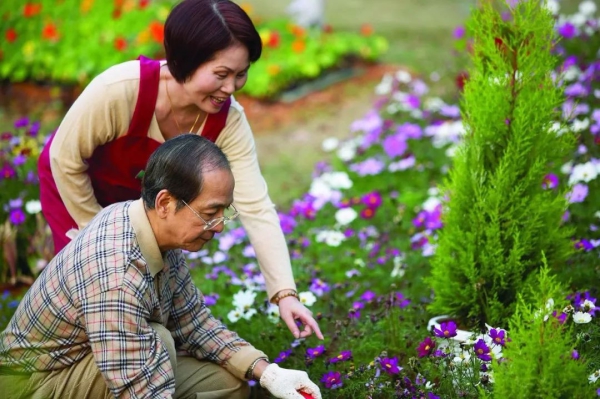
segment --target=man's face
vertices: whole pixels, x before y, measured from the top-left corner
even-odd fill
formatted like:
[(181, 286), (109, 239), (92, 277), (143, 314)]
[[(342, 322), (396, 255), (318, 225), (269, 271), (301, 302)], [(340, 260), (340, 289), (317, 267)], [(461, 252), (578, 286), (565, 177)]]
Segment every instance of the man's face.
[(230, 206), (233, 201), (234, 178), (230, 170), (219, 169), (203, 173), (203, 186), (200, 195), (188, 204), (189, 208), (185, 206), (176, 211), (172, 216), (167, 219), (169, 226), (168, 230), (172, 232), (176, 247), (193, 252), (199, 251), (205, 243), (212, 239), (215, 233), (220, 233), (224, 228), (224, 224), (222, 223), (210, 230), (205, 230), (205, 221), (224, 216), (224, 210)]

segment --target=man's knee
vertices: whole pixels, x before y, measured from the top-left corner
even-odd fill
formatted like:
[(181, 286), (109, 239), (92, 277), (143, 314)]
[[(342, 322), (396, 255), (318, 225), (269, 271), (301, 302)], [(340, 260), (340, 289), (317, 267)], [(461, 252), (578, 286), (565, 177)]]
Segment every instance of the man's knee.
[(220, 366), (211, 362), (205, 361), (199, 361), (191, 357), (178, 357), (178, 372), (176, 375), (176, 390), (175, 397), (178, 399), (188, 399), (221, 398), (248, 399), (250, 395), (250, 388), (247, 382), (239, 379)]

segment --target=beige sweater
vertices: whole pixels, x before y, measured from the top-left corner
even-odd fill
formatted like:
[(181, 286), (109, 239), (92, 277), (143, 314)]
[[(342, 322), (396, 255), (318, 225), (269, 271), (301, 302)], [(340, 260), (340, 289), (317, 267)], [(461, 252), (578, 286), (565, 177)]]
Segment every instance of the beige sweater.
[[(81, 229), (102, 209), (95, 198), (84, 160), (91, 158), (95, 148), (126, 134), (136, 103), (140, 77), (138, 61), (130, 61), (112, 67), (95, 78), (87, 87), (72, 106), (61, 123), (50, 148), (50, 158), (52, 173), (64, 204)], [(235, 180), (234, 202), (240, 213), (240, 217), (255, 250), (260, 267), (266, 281), (268, 297), (272, 298), (278, 291), (285, 289), (296, 289), (291, 268), (288, 250), (275, 208), (269, 197), (266, 183), (260, 171), (253, 135), (241, 105), (232, 98), (232, 102), (225, 127), (216, 142), (229, 159)], [(160, 142), (164, 140), (154, 115), (147, 135)]]

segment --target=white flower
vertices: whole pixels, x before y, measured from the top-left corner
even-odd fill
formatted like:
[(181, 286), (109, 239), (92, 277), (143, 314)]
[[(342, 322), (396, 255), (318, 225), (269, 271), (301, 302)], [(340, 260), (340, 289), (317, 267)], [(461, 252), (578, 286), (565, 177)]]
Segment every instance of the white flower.
[(337, 155), (342, 161), (347, 162), (351, 161), (355, 157), (356, 153), (356, 146), (352, 144), (347, 143), (343, 143), (340, 147), (337, 152)]
[(331, 188), (336, 189), (348, 189), (352, 187), (353, 183), (346, 172), (329, 172), (321, 175), (320, 178), (328, 184)]
[(38, 213), (41, 212), (41, 204), (39, 200), (30, 200), (32, 201), (28, 201), (25, 205), (26, 212), (33, 215)]
[(596, 382), (600, 377), (600, 369), (599, 369), (596, 371), (588, 377), (589, 383), (592, 384)]
[(253, 308), (248, 310), (243, 314), (243, 318), (246, 320), (249, 320), (257, 313), (256, 309)]
[(317, 242), (325, 242), (327, 245), (335, 247), (339, 246), (346, 238), (343, 233), (337, 231), (329, 230), (325, 230), (327, 231), (322, 231), (317, 234), (316, 239)]
[(595, 304), (591, 301), (586, 299), (581, 305), (581, 309), (585, 312), (596, 308)]
[(235, 323), (241, 318), (243, 314), (243, 310), (239, 309), (235, 309), (235, 310), (230, 311), (227, 316), (230, 321), (230, 322)]
[(395, 76), (398, 81), (404, 83), (409, 83), (412, 79), (412, 78), (409, 72), (403, 70), (399, 70), (396, 74)]
[(586, 130), (589, 126), (591, 121), (587, 118), (586, 118), (582, 120), (577, 119), (573, 120), (571, 128), (573, 132), (578, 132)]
[(405, 269), (403, 268), (403, 264), (404, 256), (400, 255), (401, 256), (394, 256), (393, 261), (394, 267), (391, 273), (391, 277), (393, 278), (397, 277), (401, 278), (403, 277), (405, 273)]
[(326, 152), (330, 152), (338, 148), (339, 144), (339, 139), (338, 139), (334, 137), (332, 137), (325, 139), (322, 143), (322, 149)]
[(574, 166), (569, 179), (569, 185), (573, 185), (579, 182), (589, 182), (595, 179), (598, 175), (598, 169), (592, 162), (588, 162), (584, 164), (579, 164)]
[(556, 15), (559, 13), (560, 7), (560, 6), (557, 0), (548, 0), (546, 4), (547, 9), (554, 15)]
[(315, 303), (317, 299), (315, 295), (311, 292), (307, 291), (305, 292), (298, 293), (300, 302), (306, 306), (311, 306)]
[(573, 314), (573, 321), (578, 324), (586, 324), (590, 322), (592, 318), (590, 314), (585, 312), (582, 312), (578, 311)]
[(344, 208), (338, 210), (335, 215), (335, 219), (340, 225), (344, 226), (350, 223), (356, 219), (358, 215), (358, 213), (352, 208)]
[(215, 264), (221, 263), (227, 260), (227, 255), (224, 253), (220, 251), (217, 251), (213, 256), (213, 260)]
[(247, 290), (242, 290), (233, 295), (233, 304), (236, 308), (246, 310), (250, 309), (253, 306), (256, 295), (256, 292)]
[(267, 306), (266, 313), (268, 318), (271, 322), (275, 323), (279, 322), (280, 318), (279, 306), (275, 305), (276, 304), (269, 303), (268, 308)]
[(579, 5), (579, 12), (584, 15), (586, 16), (590, 16), (594, 15), (597, 9), (596, 5), (593, 1), (589, 0), (588, 0), (581, 2)]
[(443, 108), (446, 104), (445, 103), (441, 98), (437, 97), (430, 97), (432, 98), (427, 98), (424, 103), (424, 109), (432, 112), (436, 112)]
[(386, 95), (391, 93), (393, 86), (393, 77), (389, 74), (385, 74), (382, 79), (380, 83), (376, 86), (375, 91), (376, 95)]
[(579, 13), (575, 13), (577, 14), (573, 14), (570, 18), (570, 21), (575, 27), (580, 28), (584, 26), (587, 22), (587, 18), (586, 15)]
[(428, 212), (431, 212), (435, 210), (437, 206), (441, 204), (441, 202), (438, 198), (434, 197), (430, 197), (423, 203), (422, 208)]
[(471, 355), (469, 351), (465, 350), (460, 350), (456, 355), (453, 360), (454, 363), (459, 365), (464, 363), (468, 365), (471, 359)]
[(354, 261), (354, 265), (361, 267), (365, 267), (366, 265), (366, 264), (364, 260), (360, 258), (356, 258)]

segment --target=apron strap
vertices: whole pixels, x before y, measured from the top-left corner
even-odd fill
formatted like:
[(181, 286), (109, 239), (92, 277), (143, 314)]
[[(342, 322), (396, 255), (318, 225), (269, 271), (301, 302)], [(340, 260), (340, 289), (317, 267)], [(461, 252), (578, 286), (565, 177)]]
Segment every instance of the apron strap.
[(127, 135), (142, 136), (147, 137), (149, 129), (153, 116), (156, 105), (160, 80), (160, 62), (148, 58), (142, 55), (137, 58), (140, 62), (140, 81), (138, 97), (132, 119), (130, 123)]
[(208, 115), (204, 128), (201, 135), (214, 143), (217, 139), (221, 132), (225, 126), (231, 103), (231, 98), (228, 98), (221, 108), (219, 112), (215, 114)]

